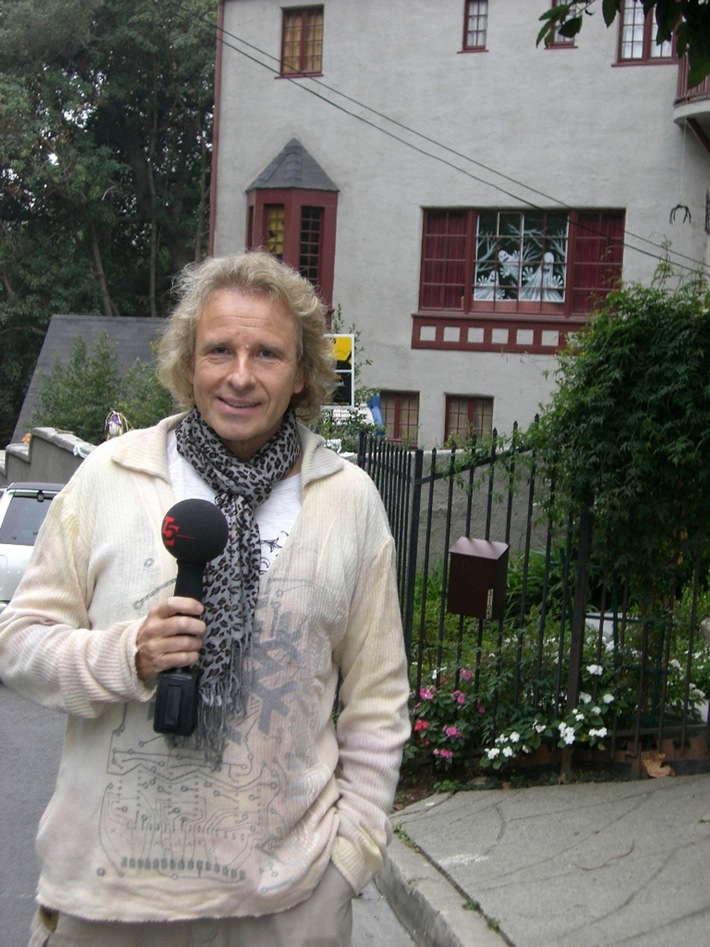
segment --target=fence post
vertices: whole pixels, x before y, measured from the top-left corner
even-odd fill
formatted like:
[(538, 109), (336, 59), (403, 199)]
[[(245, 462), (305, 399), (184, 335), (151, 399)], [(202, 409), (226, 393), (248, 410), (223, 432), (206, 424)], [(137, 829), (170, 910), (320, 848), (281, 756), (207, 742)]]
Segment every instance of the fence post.
[[(581, 670), (583, 656), (588, 592), (588, 568), (593, 518), (591, 510), (587, 508), (580, 514), (577, 565), (570, 635), (570, 650), (568, 680), (565, 707), (566, 712), (571, 711), (578, 703), (580, 690)], [(561, 768), (562, 774), (567, 774), (571, 771), (572, 751), (569, 746), (563, 751)]]
[(408, 664), (411, 660), (411, 652), (413, 640), (414, 601), (417, 570), (421, 501), (423, 466), (423, 449), (416, 449), (414, 456), (414, 471), (410, 481), (411, 487), (411, 504), (409, 508), (407, 566), (404, 596), (403, 624), (405, 648)]

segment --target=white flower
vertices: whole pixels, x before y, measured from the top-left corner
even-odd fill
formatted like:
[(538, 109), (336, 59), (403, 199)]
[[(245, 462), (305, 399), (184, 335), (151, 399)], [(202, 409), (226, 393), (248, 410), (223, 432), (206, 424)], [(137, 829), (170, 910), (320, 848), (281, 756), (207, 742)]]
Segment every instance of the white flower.
[(587, 671), (590, 675), (597, 676), (601, 676), (603, 673), (603, 666), (596, 664), (592, 664), (587, 667)]
[(582, 712), (577, 712), (575, 715), (575, 719), (579, 722), (583, 721), (585, 720), (585, 716)]
[(581, 703), (586, 704), (591, 703), (592, 699), (591, 695), (585, 692), (580, 692), (579, 698)]
[(509, 736), (509, 739), (511, 743), (518, 743), (520, 740), (520, 734), (516, 731), (512, 731)]
[(575, 737), (574, 727), (568, 727), (566, 723), (562, 723), (560, 727), (560, 735), (567, 745), (569, 746), (570, 743), (574, 743)]
[(595, 705), (592, 709), (591, 707), (591, 713), (594, 715), (598, 715), (602, 712), (600, 707)]
[(679, 660), (674, 658), (669, 662), (672, 667), (679, 670), (681, 669), (681, 665), (679, 661)]
[(500, 751), (496, 745), (489, 750), (486, 750), (486, 755), (489, 760), (495, 760), (496, 756), (500, 756)]
[(606, 727), (601, 727), (597, 729), (593, 728), (589, 730), (589, 737), (597, 737), (602, 738), (606, 736), (608, 732)]
[(534, 728), (536, 732), (536, 733), (540, 734), (544, 732), (546, 728), (543, 724), (534, 723)]
[(608, 693), (604, 694), (602, 699), (604, 703), (608, 705), (609, 704), (613, 702), (615, 698), (614, 697), (611, 693)]
[(510, 746), (506, 746), (503, 750), (503, 756), (506, 757), (510, 757), (514, 755), (514, 751), (513, 750)]

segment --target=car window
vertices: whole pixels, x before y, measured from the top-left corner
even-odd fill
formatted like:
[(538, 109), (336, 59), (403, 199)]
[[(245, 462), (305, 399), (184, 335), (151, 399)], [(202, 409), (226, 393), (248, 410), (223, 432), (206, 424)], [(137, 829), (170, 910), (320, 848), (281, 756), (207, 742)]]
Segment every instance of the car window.
[(15, 495), (12, 498), (0, 528), (0, 543), (9, 543), (25, 545), (33, 545), (39, 529), (46, 515), (51, 501), (50, 496), (40, 500), (35, 496), (27, 497)]

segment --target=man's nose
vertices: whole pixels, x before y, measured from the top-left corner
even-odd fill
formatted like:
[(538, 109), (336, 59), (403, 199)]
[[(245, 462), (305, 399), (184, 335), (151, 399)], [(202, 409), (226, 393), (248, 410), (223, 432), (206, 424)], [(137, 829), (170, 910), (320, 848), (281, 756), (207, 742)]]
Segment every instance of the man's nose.
[(236, 354), (230, 366), (229, 379), (230, 383), (236, 388), (243, 388), (249, 386), (253, 380), (253, 374), (251, 362), (247, 354)]

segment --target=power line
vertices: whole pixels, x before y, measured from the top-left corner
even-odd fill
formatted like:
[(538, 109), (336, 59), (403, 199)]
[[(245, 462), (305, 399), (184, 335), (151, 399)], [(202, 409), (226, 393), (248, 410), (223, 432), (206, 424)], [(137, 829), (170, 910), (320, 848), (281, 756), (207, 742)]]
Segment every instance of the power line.
[[(575, 210), (571, 205), (493, 168), (418, 130), (399, 121), (326, 83), (317, 77), (292, 76), (281, 74), (281, 60), (223, 27), (218, 31), (218, 42), (276, 76), (288, 81), (333, 108), (425, 157), (432, 159), (473, 180), (533, 209), (541, 211), (548, 209), (525, 197), (489, 180), (483, 178), (445, 157), (435, 154), (341, 104), (336, 103), (324, 93), (329, 93), (428, 144), (433, 145), (451, 156), (474, 165), (531, 194), (535, 194), (557, 207), (567, 210)], [(625, 229), (624, 234), (624, 248), (661, 262), (673, 256), (676, 267), (690, 271), (706, 271), (705, 263)], [(637, 241), (652, 248), (652, 251), (632, 244), (628, 240)], [(599, 233), (594, 227), (586, 226), (587, 232)], [(690, 266), (677, 261), (681, 260), (689, 261)], [(174, 6), (181, 6), (178, 0), (174, 0)], [(210, 22), (210, 29), (214, 31), (214, 24)]]

